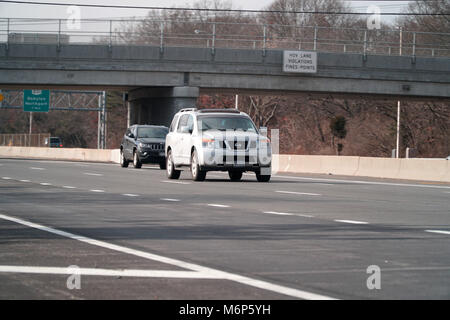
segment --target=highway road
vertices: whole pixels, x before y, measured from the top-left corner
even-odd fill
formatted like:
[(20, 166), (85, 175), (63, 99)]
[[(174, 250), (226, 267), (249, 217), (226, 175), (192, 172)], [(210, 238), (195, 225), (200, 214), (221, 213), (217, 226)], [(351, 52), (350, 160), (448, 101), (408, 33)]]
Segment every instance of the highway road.
[[(191, 182), (190, 172), (183, 172), (180, 180), (167, 180), (165, 172), (148, 165), (139, 170), (110, 164), (14, 159), (0, 159), (0, 299), (426, 299), (450, 299), (450, 184), (313, 175), (274, 175), (270, 183), (257, 183), (253, 174), (245, 175), (242, 182), (230, 182), (226, 173), (210, 172), (204, 182)], [(367, 280), (372, 274), (367, 272), (368, 266), (378, 266), (380, 270), (380, 288), (368, 289)], [(80, 274), (78, 283), (80, 288), (68, 289), (67, 284), (74, 273)], [(76, 272), (67, 268), (77, 266)]]

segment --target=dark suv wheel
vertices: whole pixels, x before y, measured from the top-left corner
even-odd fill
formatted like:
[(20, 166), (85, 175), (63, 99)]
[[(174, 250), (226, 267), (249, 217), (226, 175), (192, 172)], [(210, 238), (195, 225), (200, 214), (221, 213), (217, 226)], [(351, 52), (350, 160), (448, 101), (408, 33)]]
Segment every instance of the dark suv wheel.
[(120, 163), (121, 167), (125, 168), (128, 167), (129, 163), (128, 159), (127, 161), (123, 153), (123, 150), (120, 150)]
[(134, 168), (138, 169), (142, 167), (142, 164), (139, 158), (137, 151), (135, 150), (133, 154), (133, 164)]
[(263, 175), (259, 172), (255, 172), (256, 176), (258, 182), (269, 182), (271, 177), (271, 175)]
[(242, 171), (235, 171), (229, 170), (231, 171), (228, 171), (229, 176), (231, 181), (240, 181), (242, 177), (243, 173)]

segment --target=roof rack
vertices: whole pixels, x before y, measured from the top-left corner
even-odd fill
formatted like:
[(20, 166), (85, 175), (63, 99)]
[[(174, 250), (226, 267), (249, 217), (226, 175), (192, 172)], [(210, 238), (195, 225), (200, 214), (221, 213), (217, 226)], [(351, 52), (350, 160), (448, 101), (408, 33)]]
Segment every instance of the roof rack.
[(197, 108), (185, 108), (178, 111), (179, 112), (184, 112), (193, 111), (197, 111)]
[(229, 108), (231, 109), (202, 109), (197, 111), (200, 113), (230, 113), (238, 114), (242, 113), (238, 110), (234, 109)]

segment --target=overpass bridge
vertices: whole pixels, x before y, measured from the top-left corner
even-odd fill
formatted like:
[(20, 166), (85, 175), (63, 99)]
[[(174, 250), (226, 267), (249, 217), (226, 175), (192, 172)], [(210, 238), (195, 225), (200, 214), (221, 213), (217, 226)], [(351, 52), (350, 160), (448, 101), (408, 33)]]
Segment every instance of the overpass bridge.
[[(368, 96), (375, 98), (392, 98), (433, 100), (450, 98), (450, 57), (429, 55), (417, 56), (418, 44), (414, 35), (410, 54), (406, 56), (383, 54), (369, 50), (375, 47), (368, 42), (368, 36), (366, 31), (360, 52), (349, 52), (344, 48), (343, 52), (322, 52), (316, 29), (311, 49), (317, 51), (317, 73), (297, 74), (283, 72), (283, 49), (293, 49), (283, 41), (283, 48), (268, 45), (269, 41), (265, 30), (261, 46), (254, 44), (250, 49), (239, 46), (219, 46), (219, 34), (207, 34), (207, 41), (203, 46), (196, 46), (196, 42), (185, 35), (183, 41), (164, 44), (164, 32), (159, 35), (159, 46), (152, 43), (143, 45), (112, 41), (112, 32), (109, 36), (109, 42), (81, 42), (34, 43), (11, 41), (9, 35), (4, 43), (0, 43), (0, 87), (7, 89), (38, 88), (63, 89), (118, 89), (127, 91), (132, 107), (132, 123), (167, 123), (175, 111), (181, 108), (194, 105), (199, 94), (213, 92), (273, 94), (296, 94), (300, 93)], [(59, 30), (56, 39), (61, 39)], [(303, 47), (309, 42), (303, 41)]]

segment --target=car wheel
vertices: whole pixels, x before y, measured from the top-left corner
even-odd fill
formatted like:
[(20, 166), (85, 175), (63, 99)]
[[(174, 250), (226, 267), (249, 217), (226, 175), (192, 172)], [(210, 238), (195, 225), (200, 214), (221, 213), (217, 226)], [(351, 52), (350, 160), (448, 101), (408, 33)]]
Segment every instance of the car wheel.
[(165, 170), (166, 168), (166, 162), (164, 161), (165, 162), (161, 162), (160, 161), (159, 166), (161, 170)]
[(228, 171), (229, 176), (231, 181), (240, 181), (242, 177), (243, 173), (242, 171), (235, 171), (229, 170), (231, 171)]
[(120, 163), (121, 167), (125, 168), (128, 167), (129, 163), (128, 160), (126, 160), (122, 150), (120, 150)]
[(198, 153), (194, 150), (192, 153), (191, 158), (191, 169), (192, 179), (195, 181), (204, 181), (206, 177), (206, 171), (202, 171), (199, 166), (197, 154)]
[(133, 164), (134, 168), (138, 169), (142, 167), (142, 164), (139, 158), (137, 151), (134, 151), (133, 156)]
[(269, 182), (271, 177), (271, 175), (263, 175), (259, 172), (255, 172), (256, 176), (258, 182)]
[(177, 179), (180, 177), (181, 171), (179, 170), (175, 170), (175, 166), (173, 162), (172, 156), (172, 152), (173, 151), (169, 150), (167, 156), (166, 163), (166, 167), (167, 177), (170, 179)]

